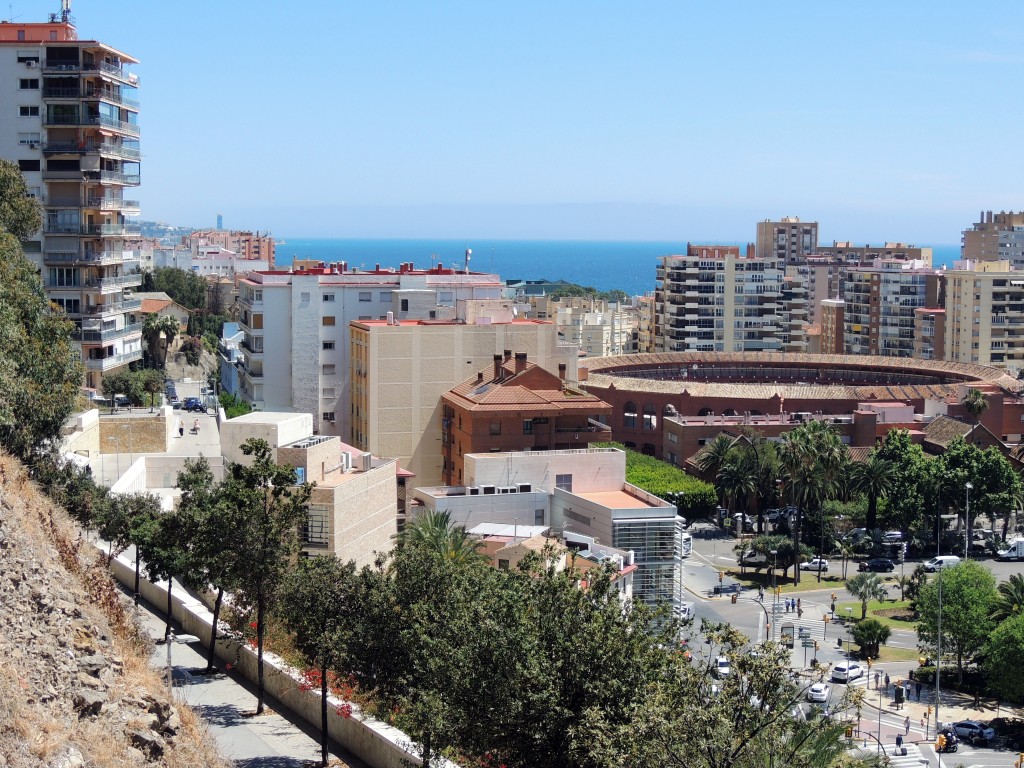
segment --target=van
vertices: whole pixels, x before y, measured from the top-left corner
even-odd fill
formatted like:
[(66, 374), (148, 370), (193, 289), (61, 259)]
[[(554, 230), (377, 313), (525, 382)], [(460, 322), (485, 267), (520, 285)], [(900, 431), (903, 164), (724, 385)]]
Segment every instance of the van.
[(935, 572), (938, 570), (957, 566), (960, 562), (960, 557), (953, 555), (947, 555), (945, 556), (937, 556), (924, 563), (924, 569), (928, 572)]
[(692, 620), (695, 615), (694, 611), (695, 605), (693, 602), (685, 602), (674, 608), (673, 614), (682, 621)]
[(1006, 548), (999, 550), (997, 556), (999, 560), (1019, 560), (1024, 559), (1024, 539), (1016, 539), (1007, 543)]

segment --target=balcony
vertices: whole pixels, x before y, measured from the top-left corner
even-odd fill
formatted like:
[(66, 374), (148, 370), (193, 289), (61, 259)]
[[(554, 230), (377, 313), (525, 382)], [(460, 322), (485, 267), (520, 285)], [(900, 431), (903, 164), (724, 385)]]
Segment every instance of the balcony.
[[(78, 251), (46, 251), (43, 257), (46, 264), (71, 264), (75, 263), (100, 266), (120, 264), (129, 261), (122, 251), (90, 251), (83, 254)], [(131, 261), (138, 262), (137, 258)]]
[(99, 72), (105, 75), (108, 75), (122, 82), (133, 86), (137, 86), (139, 81), (137, 75), (124, 69), (122, 66), (101, 61), (83, 66), (79, 69), (86, 72)]
[(81, 314), (84, 316), (102, 316), (141, 310), (141, 299), (129, 299), (121, 302), (114, 302), (83, 307)]
[(82, 96), (82, 90), (76, 87), (67, 88), (49, 87), (43, 87), (42, 95), (44, 100), (61, 100), (65, 99), (74, 100), (79, 100)]
[(88, 88), (82, 98), (89, 100), (98, 99), (124, 107), (137, 112), (141, 106), (137, 100), (127, 98), (120, 94), (106, 89)]
[(110, 293), (129, 287), (141, 286), (142, 278), (141, 272), (124, 275), (100, 278), (84, 282), (82, 287), (88, 290), (97, 290), (101, 293)]
[(43, 119), (43, 125), (48, 126), (82, 126), (89, 127), (96, 126), (111, 129), (135, 137), (140, 136), (140, 127), (136, 124), (102, 116), (79, 115), (77, 112), (72, 114), (47, 114)]
[(52, 60), (46, 59), (42, 64), (42, 69), (46, 72), (78, 72), (82, 70), (82, 66), (78, 61)]
[(137, 211), (141, 208), (139, 201), (105, 197), (86, 199), (85, 208), (109, 211)]
[(110, 171), (89, 171), (84, 173), (85, 178), (92, 181), (98, 181), (104, 183), (120, 184), (132, 186), (138, 186), (141, 182), (141, 176), (138, 174), (125, 174), (120, 172)]
[(109, 237), (138, 237), (141, 233), (140, 227), (121, 224), (103, 224), (101, 225), (92, 225), (83, 227), (83, 234), (92, 236)]
[(138, 323), (132, 323), (121, 328), (103, 329), (90, 329), (82, 328), (73, 330), (72, 337), (77, 341), (83, 343), (108, 343), (129, 336), (142, 333), (142, 324)]
[(64, 142), (45, 142), (42, 147), (44, 153), (55, 154), (92, 154), (98, 152), (104, 156), (136, 161), (141, 160), (141, 153), (139, 149), (106, 142), (89, 141), (77, 142), (62, 141)]
[[(264, 351), (261, 345), (258, 349), (253, 345), (253, 340), (246, 337), (243, 340), (240, 345), (248, 354), (256, 358), (262, 359)], [(260, 341), (262, 342), (262, 337), (260, 337)]]
[(127, 364), (134, 361), (142, 359), (142, 349), (134, 351), (110, 356), (102, 358), (89, 358), (85, 361), (85, 365), (88, 370), (101, 371), (107, 371)]

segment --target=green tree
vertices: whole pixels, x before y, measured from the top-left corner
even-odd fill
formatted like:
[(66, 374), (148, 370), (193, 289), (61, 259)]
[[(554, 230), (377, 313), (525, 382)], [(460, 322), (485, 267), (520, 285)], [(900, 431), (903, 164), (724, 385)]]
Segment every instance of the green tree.
[(720, 471), (733, 451), (735, 440), (726, 434), (719, 434), (711, 442), (707, 443), (697, 455), (695, 461), (698, 468), (703, 474), (705, 478), (716, 480)]
[(991, 615), (998, 596), (995, 578), (986, 568), (974, 561), (965, 561), (954, 567), (940, 570), (936, 578), (923, 586), (916, 599), (919, 621), (917, 630), (919, 641), (930, 647), (936, 647), (938, 639), (939, 594), (940, 584), (942, 592), (942, 649), (957, 653), (958, 679), (962, 679), (964, 661), (972, 658), (983, 646), (994, 625)]
[(441, 510), (430, 510), (416, 516), (411, 523), (407, 524), (401, 533), (395, 535), (399, 547), (410, 546), (426, 548), (447, 560), (458, 562), (463, 562), (484, 558), (480, 552), (481, 542), (469, 536), (464, 527), (454, 525), (451, 521), (450, 512)]
[(998, 623), (1024, 612), (1024, 575), (1018, 574), (1011, 574), (1007, 581), (998, 584), (998, 594), (992, 608), (991, 619)]
[(980, 389), (973, 388), (969, 388), (961, 403), (977, 424), (980, 420), (980, 416), (988, 409), (988, 402), (984, 394)]
[(206, 303), (206, 281), (198, 274), (194, 272), (171, 267), (154, 269), (151, 274), (151, 280), (144, 286), (146, 290), (166, 293), (173, 300), (179, 304), (191, 310), (204, 308)]
[[(766, 534), (756, 536), (748, 543), (747, 548), (758, 554), (764, 555), (767, 559), (766, 565), (774, 570), (776, 564), (783, 566), (783, 578), (788, 577), (788, 571), (790, 567), (813, 554), (809, 547), (803, 546), (797, 548), (792, 538), (777, 534)], [(775, 555), (771, 555), (774, 550)]]
[(274, 602), (274, 597), (298, 549), (298, 526), (306, 515), (306, 505), (314, 489), (310, 483), (297, 484), (297, 473), (293, 467), (277, 465), (273, 460), (270, 447), (265, 440), (250, 438), (240, 447), (245, 457), (251, 457), (250, 464), (230, 464), (223, 486), (225, 503), (233, 505), (238, 511), (239, 525), (232, 533), (235, 538), (238, 561), (237, 596), (256, 614), (258, 676), (256, 714), (262, 714), (264, 707), (264, 672), (263, 655), (267, 614)]
[(82, 379), (80, 354), (71, 337), (73, 326), (48, 300), (35, 265), (23, 255), (19, 240), (28, 239), (39, 229), (41, 222), (39, 203), (28, 195), (24, 180), (16, 165), (0, 159), (0, 349), (3, 353), (0, 357), (0, 447), (25, 461), (55, 448), (62, 426), (72, 412)]
[(716, 478), (716, 485), (721, 495), (726, 501), (727, 508), (732, 511), (735, 503), (740, 511), (747, 509), (749, 497), (755, 492), (757, 485), (756, 469), (748, 453), (741, 451), (734, 451), (726, 459), (719, 469)]
[(152, 414), (155, 403), (156, 397), (163, 389), (163, 376), (157, 371), (149, 369), (141, 372), (142, 387), (149, 396), (150, 410)]
[(180, 325), (177, 319), (168, 315), (160, 315), (156, 313), (151, 313), (146, 316), (143, 326), (143, 335), (147, 342), (149, 358), (155, 367), (164, 368), (166, 364), (166, 358), (174, 340), (180, 332)]
[(891, 465), (889, 490), (885, 495), (884, 516), (886, 527), (910, 533), (926, 522), (922, 511), (935, 505), (929, 505), (931, 477), (929, 473), (928, 462), (920, 445), (913, 443), (906, 429), (890, 430), (874, 453), (874, 457), (887, 462)]
[(875, 619), (866, 619), (854, 624), (851, 631), (853, 639), (858, 645), (864, 658), (877, 658), (879, 654), (879, 648), (887, 642), (891, 635), (891, 629)]
[(884, 585), (878, 574), (865, 572), (856, 575), (846, 582), (846, 588), (848, 592), (861, 602), (862, 611), (861, 620), (865, 620), (868, 604), (873, 601), (884, 601), (888, 596)]
[(853, 464), (851, 483), (852, 490), (865, 496), (868, 501), (868, 509), (865, 527), (870, 531), (877, 529), (877, 507), (879, 498), (885, 497), (893, 487), (894, 477), (894, 469), (891, 463), (877, 454), (873, 449), (867, 462)]
[(1024, 614), (1017, 613), (996, 626), (985, 644), (983, 667), (988, 685), (1000, 697), (1015, 702), (1024, 701), (1024, 665), (1020, 664), (1024, 656)]
[(321, 766), (326, 768), (329, 759), (328, 744), (328, 697), (329, 677), (332, 671), (349, 662), (350, 658), (346, 653), (352, 634), (352, 625), (357, 619), (353, 613), (359, 606), (354, 564), (341, 562), (329, 555), (300, 560), (296, 569), (287, 575), (282, 584), (279, 601), (281, 614), (287, 626), (294, 634), (298, 648), (319, 672), (321, 704)]

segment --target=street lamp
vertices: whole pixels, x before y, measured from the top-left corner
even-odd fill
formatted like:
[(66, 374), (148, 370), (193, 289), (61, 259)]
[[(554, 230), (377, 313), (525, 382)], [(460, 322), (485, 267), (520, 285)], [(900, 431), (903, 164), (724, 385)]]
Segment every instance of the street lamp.
[[(770, 553), (773, 558), (772, 583), (773, 607), (773, 620), (776, 619), (776, 610), (778, 603), (776, 584), (777, 558), (778, 550), (771, 550)], [(774, 639), (774, 625), (778, 621), (773, 621), (772, 635), (772, 639)]]
[(971, 532), (970, 523), (970, 492), (973, 488), (972, 482), (967, 482), (965, 486), (966, 490), (966, 501), (965, 524), (965, 559), (969, 559), (970, 539)]

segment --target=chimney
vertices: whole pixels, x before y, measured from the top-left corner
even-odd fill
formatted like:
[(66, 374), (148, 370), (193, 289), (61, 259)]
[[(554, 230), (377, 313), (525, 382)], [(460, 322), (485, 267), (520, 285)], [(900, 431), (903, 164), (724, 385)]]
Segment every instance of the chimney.
[(375, 265), (375, 271), (378, 272), (380, 271), (380, 264), (378, 263), (376, 264)]
[(477, 374), (477, 383), (482, 383), (483, 379), (483, 373), (484, 372), (480, 371)]
[(517, 374), (522, 372), (526, 370), (527, 362), (527, 353), (515, 353), (515, 373)]
[(509, 362), (512, 358), (512, 351), (508, 349), (504, 349), (504, 361)]
[(558, 373), (559, 379), (564, 382), (566, 377), (567, 365), (564, 363), (558, 363)]
[(501, 379), (502, 363), (502, 356), (496, 353), (493, 357), (493, 379), (497, 381)]

